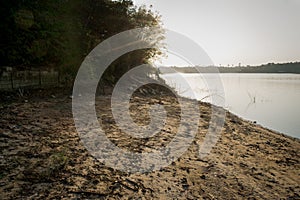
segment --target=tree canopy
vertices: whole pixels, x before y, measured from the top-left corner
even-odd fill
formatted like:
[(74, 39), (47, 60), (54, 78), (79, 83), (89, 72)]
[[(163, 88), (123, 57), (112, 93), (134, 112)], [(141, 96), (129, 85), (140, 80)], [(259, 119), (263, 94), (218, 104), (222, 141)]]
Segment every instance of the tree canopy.
[[(24, 68), (52, 68), (70, 76), (74, 77), (81, 63), (87, 54), (99, 43), (109, 37), (115, 34), (129, 29), (154, 26), (161, 26), (160, 16), (145, 7), (136, 7), (131, 0), (119, 0), (117, 1), (107, 0), (4, 0), (0, 4), (0, 46), (0, 67), (9, 66)], [(139, 64), (147, 63), (150, 58), (159, 55), (159, 50), (155, 49), (147, 49), (132, 52), (123, 56), (111, 65), (108, 71), (105, 75), (104, 80), (108, 83), (114, 82), (127, 70)]]

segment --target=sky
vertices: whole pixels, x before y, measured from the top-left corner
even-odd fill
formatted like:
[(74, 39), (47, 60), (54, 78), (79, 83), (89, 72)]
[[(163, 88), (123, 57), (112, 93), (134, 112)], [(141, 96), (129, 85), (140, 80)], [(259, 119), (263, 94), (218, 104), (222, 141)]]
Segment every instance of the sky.
[[(215, 65), (234, 66), (241, 64), (242, 66), (251, 65), (258, 65), (271, 62), (278, 63), (300, 61), (300, 0), (188, 0), (184, 1), (180, 0), (134, 0), (135, 5), (141, 5), (152, 6), (152, 11), (158, 11), (162, 18), (163, 23), (165, 28), (178, 32), (188, 37), (201, 46), (211, 59)], [(176, 57), (171, 55), (168, 59), (162, 60), (162, 65), (187, 65), (187, 63)]]

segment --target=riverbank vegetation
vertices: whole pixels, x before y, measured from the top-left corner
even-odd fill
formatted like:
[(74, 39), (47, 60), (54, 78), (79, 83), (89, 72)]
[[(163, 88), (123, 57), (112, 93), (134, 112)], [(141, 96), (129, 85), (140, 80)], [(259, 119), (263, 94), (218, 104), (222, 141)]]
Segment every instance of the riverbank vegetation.
[(195, 67), (190, 66), (184, 67), (178, 67), (174, 66), (170, 68), (171, 67), (160, 67), (159, 69), (161, 73), (172, 73), (175, 71), (174, 70), (181, 73), (213, 73), (217, 72), (224, 73), (291, 73), (300, 74), (300, 62), (291, 62), (289, 63), (271, 63), (265, 64), (258, 66), (244, 66), (226, 67), (222, 66), (216, 67), (195, 66)]
[[(121, 0), (117, 1), (105, 0), (74, 0), (70, 1), (52, 0), (17, 0), (13, 1), (7, 0), (3, 0), (0, 4), (0, 75), (6, 70), (8, 66), (14, 70), (51, 69), (61, 73), (59, 74), (73, 80), (82, 61), (94, 47), (109, 37), (126, 30), (137, 28), (157, 26), (161, 28), (161, 23), (160, 16), (145, 7), (136, 7), (131, 0)], [(130, 69), (138, 65), (146, 63), (151, 59), (159, 54), (159, 49), (148, 49), (144, 50), (137, 50), (124, 55), (114, 62), (103, 76), (103, 82), (108, 85), (113, 84), (117, 81), (120, 76)], [(162, 31), (157, 34), (163, 34)]]

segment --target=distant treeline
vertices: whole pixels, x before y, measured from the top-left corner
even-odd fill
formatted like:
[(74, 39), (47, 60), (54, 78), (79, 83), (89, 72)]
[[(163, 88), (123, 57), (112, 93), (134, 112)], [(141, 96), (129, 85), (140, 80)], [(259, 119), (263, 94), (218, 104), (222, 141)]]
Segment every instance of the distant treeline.
[(176, 72), (185, 73), (214, 73), (219, 71), (221, 73), (293, 73), (300, 74), (300, 62), (294, 62), (292, 63), (269, 63), (264, 65), (256, 66), (247, 66), (225, 67), (203, 67), (199, 66), (191, 67), (160, 67), (159, 69), (161, 73), (172, 73)]

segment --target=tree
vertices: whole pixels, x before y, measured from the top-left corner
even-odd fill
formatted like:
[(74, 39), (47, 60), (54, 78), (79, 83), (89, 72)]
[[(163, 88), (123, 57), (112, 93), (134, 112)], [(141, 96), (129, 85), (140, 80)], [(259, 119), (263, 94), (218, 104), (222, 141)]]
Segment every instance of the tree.
[[(4, 66), (10, 66), (28, 68), (53, 68), (68, 76), (74, 78), (81, 63), (87, 54), (98, 44), (109, 37), (117, 33), (134, 28), (156, 26), (161, 26), (160, 17), (144, 7), (137, 8), (131, 0), (121, 0), (117, 1), (105, 0), (74, 0), (70, 1), (52, 0), (3, 0), (0, 4), (0, 15), (1, 19), (0, 30), (0, 68)], [(123, 56), (111, 65), (105, 75), (104, 79), (107, 84), (112, 84), (124, 73), (133, 67), (140, 64), (147, 63), (149, 59), (159, 55), (159, 49), (147, 49), (133, 52)]]

